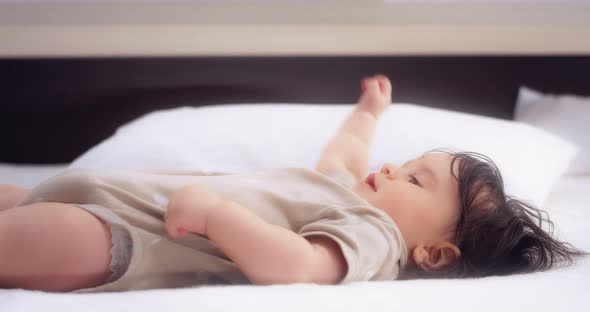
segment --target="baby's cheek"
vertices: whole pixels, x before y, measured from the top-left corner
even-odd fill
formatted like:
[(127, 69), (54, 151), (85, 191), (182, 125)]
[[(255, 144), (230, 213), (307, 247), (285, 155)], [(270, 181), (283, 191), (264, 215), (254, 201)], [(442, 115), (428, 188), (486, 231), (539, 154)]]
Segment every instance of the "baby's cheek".
[(378, 208), (379, 208), (387, 212), (394, 221), (401, 218), (407, 218), (407, 204), (406, 200), (402, 197), (394, 196), (390, 193), (391, 194), (380, 194), (377, 199), (378, 204)]
[(393, 208), (392, 213), (399, 222), (403, 222), (406, 226), (410, 226), (414, 227), (421, 228), (428, 225), (427, 218), (428, 220), (429, 216), (425, 215), (415, 197), (407, 196), (400, 197), (397, 198), (397, 200), (392, 206)]
[(375, 194), (373, 201), (374, 201), (376, 206), (381, 209), (383, 210), (390, 211), (395, 210), (398, 205), (398, 203), (396, 203), (395, 197), (385, 192), (379, 192)]

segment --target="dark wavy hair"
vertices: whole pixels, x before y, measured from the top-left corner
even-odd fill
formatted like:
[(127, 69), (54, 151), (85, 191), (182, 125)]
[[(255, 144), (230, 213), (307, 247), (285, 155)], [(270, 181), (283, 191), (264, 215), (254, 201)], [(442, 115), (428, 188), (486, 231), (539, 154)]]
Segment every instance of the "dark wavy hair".
[[(443, 149), (438, 149), (429, 152), (442, 152), (452, 155), (451, 172), (458, 183), (461, 212), (456, 228), (454, 244), (459, 248), (461, 255), (454, 264), (441, 271), (419, 273), (420, 277), (478, 277), (494, 275), (504, 275), (547, 270), (555, 265), (569, 265), (573, 263), (574, 257), (589, 254), (574, 248), (571, 244), (553, 239), (553, 223), (546, 212), (505, 194), (503, 180), (498, 168), (494, 162), (486, 156), (475, 152), (455, 152)], [(542, 229), (543, 222), (548, 224), (548, 233)]]

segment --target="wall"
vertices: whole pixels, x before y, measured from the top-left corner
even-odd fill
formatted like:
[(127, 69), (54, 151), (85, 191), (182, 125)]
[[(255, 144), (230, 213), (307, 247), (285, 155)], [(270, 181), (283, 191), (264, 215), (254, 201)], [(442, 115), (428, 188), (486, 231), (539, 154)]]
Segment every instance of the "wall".
[(178, 3), (157, 1), (105, 2), (32, 4), (25, 2), (11, 3), (0, 3), (0, 57), (23, 57), (159, 55), (346, 55), (505, 54), (590, 54), (590, 5), (589, 1), (543, 2), (524, 1), (462, 2), (421, 1), (410, 3), (396, 1), (389, 3), (375, 0), (353, 1), (197, 1)]

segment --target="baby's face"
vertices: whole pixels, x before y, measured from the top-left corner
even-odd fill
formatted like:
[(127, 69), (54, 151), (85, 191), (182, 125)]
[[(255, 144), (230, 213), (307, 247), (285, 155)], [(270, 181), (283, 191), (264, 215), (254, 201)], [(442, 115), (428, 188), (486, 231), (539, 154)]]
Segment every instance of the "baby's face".
[[(408, 248), (411, 250), (419, 244), (435, 243), (442, 240), (452, 241), (455, 226), (460, 214), (460, 202), (458, 188), (458, 183), (452, 175), (450, 169), (452, 156), (445, 153), (429, 153), (419, 158), (409, 161), (399, 168), (391, 164), (385, 164), (380, 171), (369, 174), (365, 180), (358, 182), (352, 189), (375, 207), (385, 211), (395, 222), (401, 231)], [(455, 162), (455, 170), (459, 162)]]

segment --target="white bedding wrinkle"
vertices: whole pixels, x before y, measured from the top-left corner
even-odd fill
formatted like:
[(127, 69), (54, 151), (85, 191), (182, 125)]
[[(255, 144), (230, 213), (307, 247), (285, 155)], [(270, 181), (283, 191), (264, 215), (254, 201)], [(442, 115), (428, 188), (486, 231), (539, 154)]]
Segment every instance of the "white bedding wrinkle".
[(48, 178), (68, 168), (69, 164), (39, 165), (29, 165), (0, 163), (0, 184), (11, 184), (26, 188), (31, 188)]
[(192, 289), (156, 290), (121, 293), (89, 294), (55, 294), (18, 290), (0, 290), (0, 306), (4, 311), (25, 312), (41, 310), (48, 311), (144, 311), (148, 312), (175, 311), (194, 309), (201, 311), (353, 311), (450, 311), (467, 312), (476, 311), (586, 311), (587, 279), (590, 273), (590, 261), (585, 261), (577, 266), (544, 273), (528, 274), (519, 276), (456, 280), (429, 280), (355, 283), (344, 286), (329, 286), (309, 284), (262, 286), (249, 286), (205, 287)]

